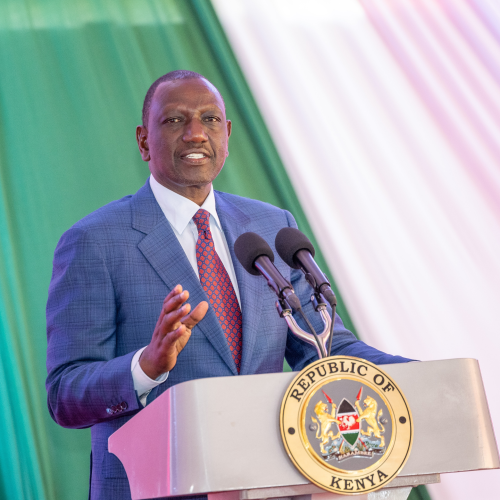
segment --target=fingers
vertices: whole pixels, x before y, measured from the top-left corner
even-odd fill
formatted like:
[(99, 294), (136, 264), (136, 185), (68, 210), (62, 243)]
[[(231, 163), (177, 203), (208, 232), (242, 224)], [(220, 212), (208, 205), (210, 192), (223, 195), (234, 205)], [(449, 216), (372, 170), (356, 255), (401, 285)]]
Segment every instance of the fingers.
[(162, 309), (155, 327), (155, 331), (159, 328), (163, 321), (166, 314), (170, 312), (180, 308), (185, 301), (189, 298), (189, 291), (182, 291), (182, 286), (179, 284), (172, 289), (163, 302)]
[(190, 336), (192, 328), (200, 321), (204, 318), (208, 309), (208, 304), (206, 301), (202, 301), (196, 306), (194, 310), (190, 312), (191, 307), (190, 304), (186, 304), (179, 309), (165, 316), (165, 319), (162, 325), (162, 329), (164, 332), (163, 342), (170, 344), (177, 342), (181, 343), (179, 351), (183, 348)]
[(183, 290), (181, 285), (177, 285), (167, 296), (164, 300), (162, 310), (158, 319), (154, 334), (160, 341), (168, 334), (175, 331), (183, 324), (190, 330), (200, 321), (204, 318), (209, 307), (206, 301), (200, 302), (191, 312), (191, 305), (185, 302), (189, 299), (189, 291)]
[(178, 328), (172, 331), (168, 331), (164, 336), (160, 335), (156, 336), (143, 352), (139, 361), (144, 373), (153, 380), (163, 373), (169, 372), (176, 364), (178, 354), (185, 346), (191, 335), (191, 331), (187, 329), (185, 325), (178, 323)]
[(205, 301), (201, 301), (191, 312), (181, 319), (181, 323), (185, 325), (188, 329), (192, 329), (196, 324), (204, 318), (208, 310), (209, 304)]
[(179, 324), (178, 328), (166, 334), (162, 341), (162, 349), (166, 352), (171, 349), (174, 349), (175, 353), (175, 356), (183, 349), (189, 339), (191, 335), (191, 330), (187, 329), (185, 325)]
[(178, 285), (173, 289), (179, 292), (172, 294), (172, 291), (164, 301), (162, 310), (166, 313), (179, 309), (183, 303), (187, 301), (189, 297), (189, 292), (186, 290), (182, 291), (182, 286)]
[(159, 332), (161, 336), (163, 336), (175, 330), (181, 326), (181, 321), (183, 317), (190, 313), (191, 308), (190, 304), (185, 304), (176, 309), (168, 313), (164, 313), (163, 318), (159, 326)]
[(163, 303), (161, 312), (156, 324), (155, 329), (155, 330), (158, 329), (163, 320), (165, 313), (167, 312), (165, 308), (167, 304), (168, 303), (175, 297), (181, 293), (182, 293), (182, 286), (179, 284), (172, 289), (164, 300)]
[(185, 346), (191, 335), (192, 328), (205, 317), (209, 306), (206, 301), (200, 302), (191, 312), (191, 305), (185, 302), (189, 299), (189, 292), (182, 289), (182, 285), (176, 285), (164, 300), (161, 312), (150, 343), (143, 352), (140, 358), (141, 367), (148, 376), (153, 379), (162, 373), (169, 371), (174, 367), (177, 361), (177, 356)]
[(178, 294), (182, 292), (182, 286), (179, 284), (177, 284), (169, 293), (165, 299), (164, 300), (164, 304), (171, 298)]

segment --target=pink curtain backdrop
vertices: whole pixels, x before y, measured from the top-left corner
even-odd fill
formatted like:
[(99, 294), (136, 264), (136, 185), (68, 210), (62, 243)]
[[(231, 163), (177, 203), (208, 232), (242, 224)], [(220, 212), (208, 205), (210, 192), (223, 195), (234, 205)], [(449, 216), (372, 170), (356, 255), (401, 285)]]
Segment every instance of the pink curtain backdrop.
[[(497, 380), (500, 349), (500, 74), (500, 2), (492, 0), (212, 0), (251, 87), (362, 339), (383, 350), (423, 360), (468, 357), (479, 359), (496, 433), (500, 436), (500, 400)], [(435, 500), (498, 499), (499, 470), (443, 475), (441, 484), (429, 487)], [(457, 429), (457, 439), (474, 429)]]

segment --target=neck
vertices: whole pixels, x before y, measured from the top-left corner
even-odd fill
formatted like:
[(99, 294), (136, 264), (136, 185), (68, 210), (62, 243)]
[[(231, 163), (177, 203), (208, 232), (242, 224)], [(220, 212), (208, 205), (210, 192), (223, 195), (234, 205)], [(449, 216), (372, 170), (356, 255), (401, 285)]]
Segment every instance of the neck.
[(208, 185), (203, 187), (203, 189), (199, 189), (191, 187), (186, 189), (186, 188), (179, 190), (172, 190), (182, 196), (189, 199), (201, 207), (205, 201), (209, 194), (211, 189), (211, 183)]
[(158, 183), (170, 190), (192, 201), (201, 207), (205, 201), (209, 194), (212, 186), (212, 183), (205, 184), (201, 186), (181, 186), (172, 183), (161, 181), (157, 179)]

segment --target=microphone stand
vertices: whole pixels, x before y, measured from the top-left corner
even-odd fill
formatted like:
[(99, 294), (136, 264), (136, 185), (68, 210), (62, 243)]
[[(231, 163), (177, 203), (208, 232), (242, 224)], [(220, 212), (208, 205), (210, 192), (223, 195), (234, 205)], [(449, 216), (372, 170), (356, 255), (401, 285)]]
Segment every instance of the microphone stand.
[(328, 343), (330, 335), (332, 321), (327, 309), (326, 305), (318, 294), (314, 294), (311, 298), (316, 311), (320, 313), (324, 325), (324, 329), (322, 333), (318, 334), (313, 330), (312, 334), (305, 331), (298, 325), (295, 319), (292, 315), (292, 309), (285, 300), (281, 299), (275, 302), (280, 317), (284, 318), (292, 332), (299, 338), (309, 344), (313, 345), (317, 349), (319, 360), (329, 355), (328, 347)]

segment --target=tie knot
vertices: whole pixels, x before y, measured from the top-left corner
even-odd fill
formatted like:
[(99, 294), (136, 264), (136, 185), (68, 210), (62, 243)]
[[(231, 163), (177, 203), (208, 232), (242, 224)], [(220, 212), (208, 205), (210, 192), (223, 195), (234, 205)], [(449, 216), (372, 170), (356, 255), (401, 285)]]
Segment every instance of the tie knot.
[(199, 232), (203, 231), (205, 232), (209, 232), (210, 227), (209, 222), (210, 214), (207, 210), (203, 209), (199, 209), (193, 217), (193, 220), (197, 227), (198, 231)]

